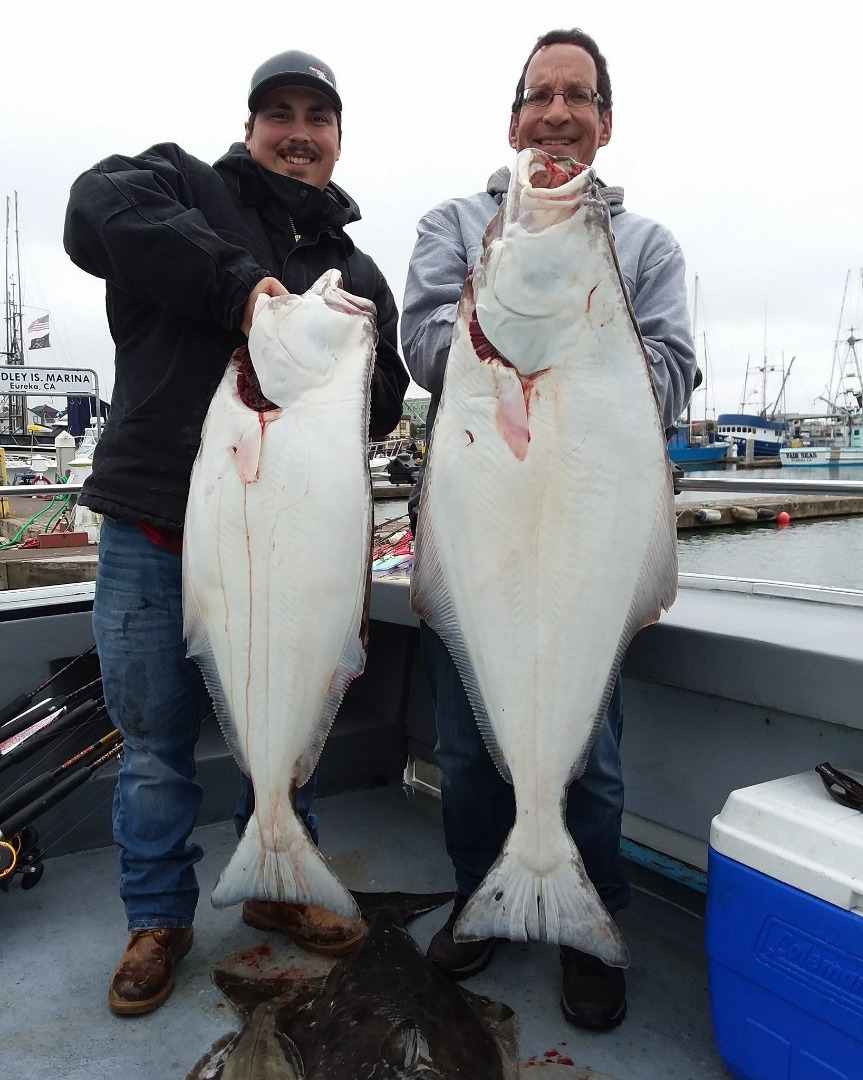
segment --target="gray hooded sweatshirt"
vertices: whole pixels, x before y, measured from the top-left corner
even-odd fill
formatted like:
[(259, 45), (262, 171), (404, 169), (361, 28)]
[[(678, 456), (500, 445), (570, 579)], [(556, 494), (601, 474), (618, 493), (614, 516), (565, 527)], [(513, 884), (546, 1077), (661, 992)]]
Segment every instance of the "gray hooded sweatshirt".
[[(414, 381), (432, 394), (426, 429), (430, 432), (442, 391), (444, 375), (461, 289), (469, 269), (476, 265), (485, 228), (498, 209), (509, 184), (510, 170), (502, 167), (490, 177), (486, 192), (443, 202), (427, 213), (417, 225), (418, 237), (409, 266), (401, 323), (401, 336), (405, 360)], [(627, 211), (623, 205), (623, 188), (604, 186), (599, 191), (608, 206), (618, 259), (650, 363), (664, 426), (669, 429), (684, 410), (693, 390), (696, 362), (687, 304), (684, 257), (673, 235), (660, 224)], [(417, 506), (423, 471), (410, 502), (412, 510)]]

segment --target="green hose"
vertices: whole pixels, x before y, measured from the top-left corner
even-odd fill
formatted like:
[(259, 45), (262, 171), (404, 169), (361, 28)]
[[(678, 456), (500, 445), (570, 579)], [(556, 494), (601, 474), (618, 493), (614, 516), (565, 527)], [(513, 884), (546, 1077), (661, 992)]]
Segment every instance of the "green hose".
[(52, 509), (56, 501), (60, 499), (60, 505), (56, 512), (49, 520), (44, 530), (46, 533), (50, 530), (50, 526), (63, 511), (66, 507), (70, 500), (71, 495), (53, 495), (50, 502), (35, 514), (26, 522), (20, 528), (11, 539), (0, 543), (0, 551), (17, 545), (21, 537), (29, 527), (32, 524), (41, 516)]

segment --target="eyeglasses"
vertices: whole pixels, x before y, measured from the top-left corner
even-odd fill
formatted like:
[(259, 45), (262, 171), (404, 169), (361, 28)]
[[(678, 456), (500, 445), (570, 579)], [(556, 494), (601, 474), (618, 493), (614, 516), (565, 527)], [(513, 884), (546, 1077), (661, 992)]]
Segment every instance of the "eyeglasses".
[(815, 767), (827, 791), (834, 800), (845, 806), (863, 812), (863, 784), (856, 781), (846, 774), (834, 769), (829, 763), (825, 762)]
[(561, 91), (553, 91), (549, 86), (537, 86), (525, 88), (522, 94), (522, 105), (541, 108), (550, 106), (556, 96), (563, 97), (565, 105), (571, 109), (583, 108), (592, 105), (595, 101), (602, 105), (604, 99), (598, 92), (589, 87), (574, 84)]

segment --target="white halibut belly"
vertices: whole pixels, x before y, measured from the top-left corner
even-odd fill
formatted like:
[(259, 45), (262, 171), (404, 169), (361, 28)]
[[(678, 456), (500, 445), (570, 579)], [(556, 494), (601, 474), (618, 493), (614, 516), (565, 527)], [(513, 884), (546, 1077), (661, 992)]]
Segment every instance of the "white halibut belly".
[[(364, 561), (367, 557), (368, 506), (361, 458), (350, 466), (350, 445), (336, 441), (329, 452), (313, 453), (322, 438), (307, 414), (297, 418), (288, 408), (267, 425), (261, 453), (260, 480), (245, 485), (226, 456), (221, 464), (222, 482), (215, 484), (216, 502), (201, 502), (199, 555), (209, 547), (210, 580), (198, 593), (210, 596), (209, 635), (219, 671), (231, 674), (222, 680), (243, 758), (254, 778), (260, 813), (270, 804), (273, 792), (286, 792), (300, 767), (307, 776), (313, 766), (304, 758), (315, 729), (304, 718), (318, 719), (341, 657), (345, 640), (359, 635), (364, 598)], [(196, 528), (194, 510), (188, 527)]]
[[(254, 784), (256, 809), (212, 895), (218, 907), (248, 898), (317, 904), (354, 917), (356, 904), (313, 845), (295, 810), (296, 789), (310, 777), (348, 683), (363, 670), (365, 655), (364, 613), (370, 563), (371, 493), (366, 458), (370, 380), (374, 356), (373, 305), (341, 292), (331, 271), (306, 294), (260, 301), (249, 341), (256, 367), (239, 355), (232, 360), (209, 409), (192, 477), (184, 537), (184, 616), (189, 652), (199, 663), (231, 751)], [(273, 400), (263, 393), (265, 375)]]
[[(555, 368), (540, 380), (531, 401), (531, 440), (524, 461), (512, 455), (496, 423), (497, 389), (501, 376), (516, 379), (515, 374), (472, 362), (472, 350), (464, 357), (464, 380), (457, 379), (465, 333), (457, 333), (449, 359), (454, 372), (435, 426), (435, 443), (423, 493), (424, 511), (433, 518), (439, 556), (452, 600), (501, 749), (512, 770), (525, 771), (541, 762), (546, 780), (568, 773), (590, 734), (594, 714), (616, 652), (662, 501), (655, 484), (645, 482), (645, 470), (662, 477), (664, 449), (655, 438), (640, 439), (632, 433), (656, 425), (650, 413), (639, 419), (638, 406), (625, 412), (626, 423), (614, 418), (632, 388), (625, 364), (618, 372), (610, 358), (597, 358), (606, 375), (591, 388)], [(656, 414), (648, 389), (644, 399)]]
[[(629, 962), (626, 947), (588, 877), (563, 820), (567, 786), (582, 772), (627, 644), (642, 625), (654, 621), (675, 596), (676, 562), (673, 498), (664, 439), (646, 357), (627, 302), (605, 220), (593, 193), (553, 184), (524, 204), (525, 174), (516, 172), (499, 220), (491, 223), (472, 283), (465, 287), (457, 318), (422, 493), (412, 588), (413, 607), (443, 638), (458, 668), (491, 755), (515, 789), (516, 819), (502, 851), (456, 922), (455, 939), (536, 937), (580, 948), (619, 966)], [(514, 188), (516, 211), (507, 213)]]

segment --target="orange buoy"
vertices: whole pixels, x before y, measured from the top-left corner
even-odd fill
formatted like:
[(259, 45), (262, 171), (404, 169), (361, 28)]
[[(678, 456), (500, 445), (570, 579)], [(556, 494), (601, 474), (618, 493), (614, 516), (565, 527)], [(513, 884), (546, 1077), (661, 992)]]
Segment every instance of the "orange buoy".
[(776, 521), (779, 526), (787, 526), (790, 522), (791, 519), (789, 514), (785, 511), (780, 511), (776, 516)]

